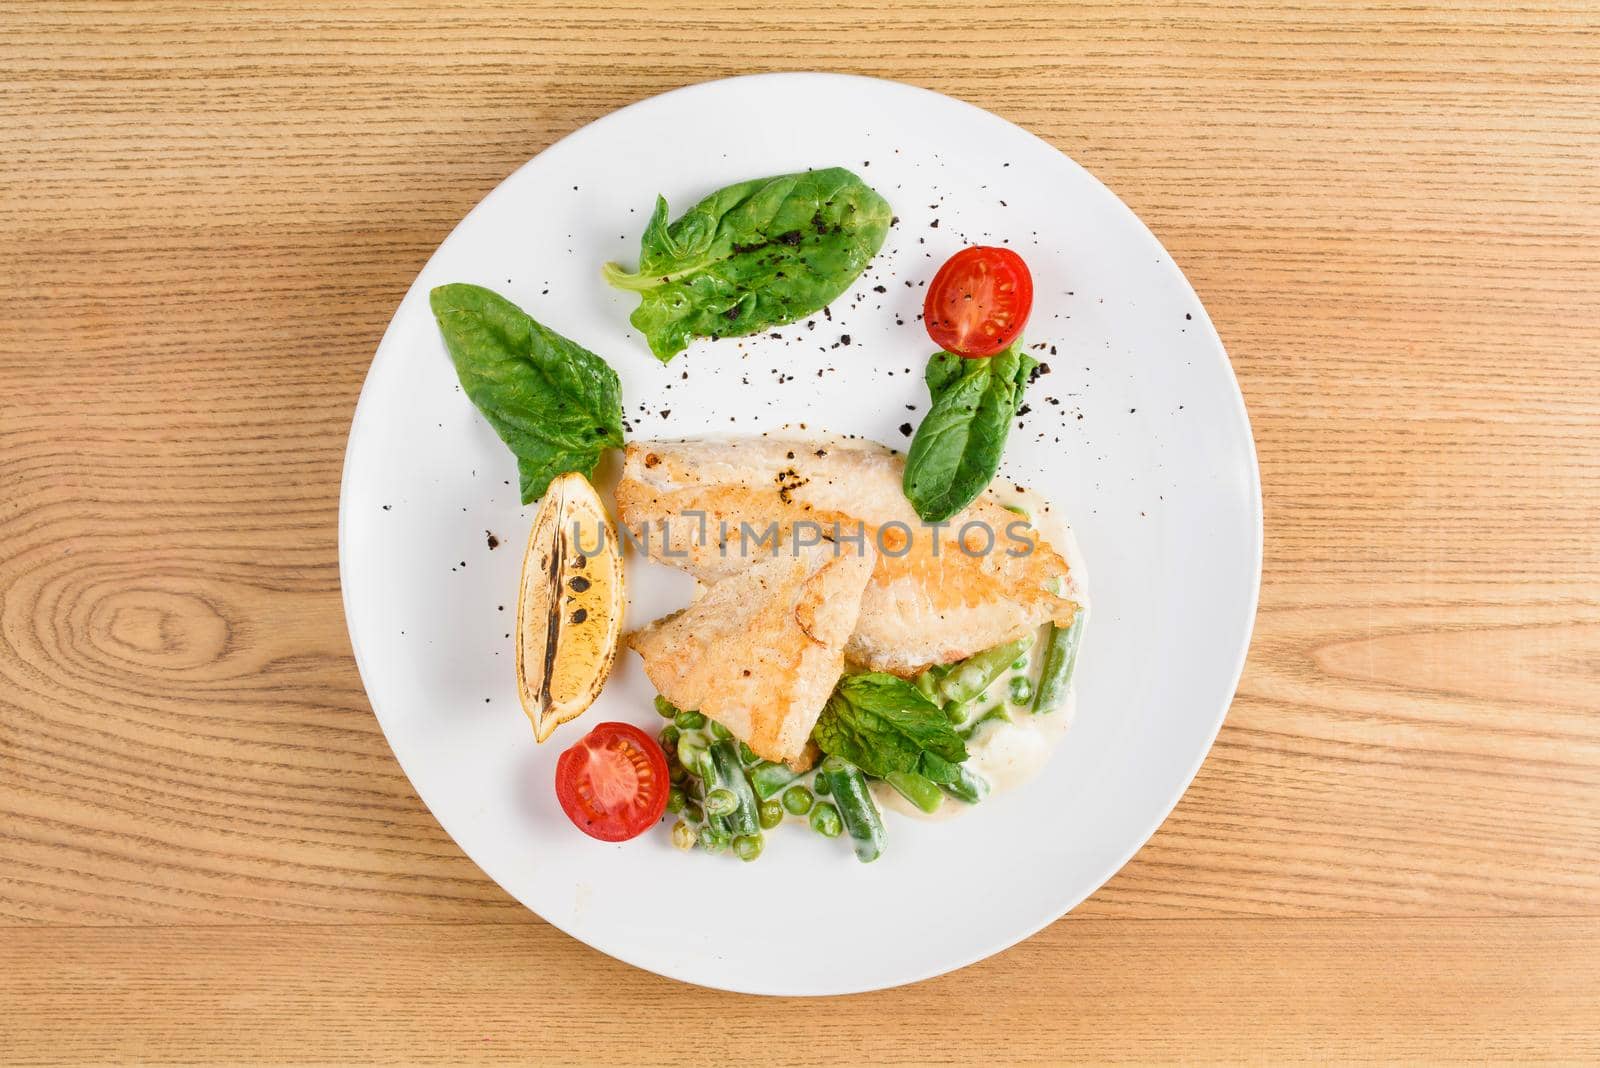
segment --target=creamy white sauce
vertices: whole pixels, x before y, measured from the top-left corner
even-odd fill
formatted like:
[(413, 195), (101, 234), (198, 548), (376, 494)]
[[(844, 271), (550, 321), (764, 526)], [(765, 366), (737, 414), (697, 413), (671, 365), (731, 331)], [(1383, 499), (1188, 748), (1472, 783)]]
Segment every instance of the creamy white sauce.
[[(986, 711), (998, 705), (1004, 709), (1008, 718), (992, 720), (979, 726), (968, 741), (969, 767), (991, 783), (992, 793), (1014, 788), (1028, 781), (1041, 771), (1070, 726), (1077, 705), (1075, 680), (1061, 706), (1050, 713), (1034, 714), (1029, 706), (1007, 700), (1013, 678), (1026, 676), (1032, 690), (1037, 688), (1049, 626), (1038, 629), (1023, 671), (1008, 670), (993, 682), (976, 705)], [(1043, 539), (1066, 559), (1070, 572), (1064, 595), (1088, 610), (1087, 583), (1082, 554), (1068, 524), (1053, 510), (1046, 510), (1045, 503), (1036, 493), (1009, 488), (991, 491), (1001, 504), (1023, 508)], [(975, 807), (948, 796), (935, 812), (926, 814), (884, 782), (871, 783), (874, 799), (883, 807), (921, 819), (938, 820), (951, 818)]]

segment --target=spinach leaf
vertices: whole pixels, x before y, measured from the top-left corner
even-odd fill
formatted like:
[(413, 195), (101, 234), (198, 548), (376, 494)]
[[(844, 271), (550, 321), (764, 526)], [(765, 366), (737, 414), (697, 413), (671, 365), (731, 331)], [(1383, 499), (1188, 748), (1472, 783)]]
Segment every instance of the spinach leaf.
[(539, 324), (511, 302), (489, 290), (474, 285), (449, 284), (431, 290), (430, 303), (464, 391), (518, 459), (521, 502), (527, 504), (543, 496), (552, 478), (572, 470), (591, 476), (605, 446), (623, 446), (620, 388), (617, 374), (603, 359)]
[(629, 272), (616, 263), (605, 264), (604, 276), (612, 286), (640, 293), (641, 302), (629, 318), (661, 362), (668, 362), (696, 336), (716, 338), (747, 335), (815, 313), (848, 289), (883, 243), (892, 218), (888, 203), (847, 168), (831, 168), (739, 182), (709, 195), (669, 226), (667, 202), (660, 196), (643, 234), (638, 272)]
[(902, 490), (924, 522), (941, 522), (961, 511), (981, 494), (995, 476), (1015, 413), (1037, 362), (1014, 347), (988, 358), (965, 359), (948, 352), (938, 352), (930, 360), (925, 375), (932, 403), (908, 450)]
[(968, 755), (963, 741), (942, 710), (907, 681), (881, 672), (843, 677), (827, 703), (813, 730), (813, 739), (824, 752), (846, 760), (879, 779), (895, 772), (915, 772), (937, 783), (951, 783), (959, 774), (958, 766)]

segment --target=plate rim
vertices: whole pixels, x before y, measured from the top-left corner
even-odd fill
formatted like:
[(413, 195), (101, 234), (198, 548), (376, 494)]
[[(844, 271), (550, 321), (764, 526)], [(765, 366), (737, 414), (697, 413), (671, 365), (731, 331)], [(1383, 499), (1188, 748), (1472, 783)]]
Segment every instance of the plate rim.
[[(351, 418), (341, 469), (337, 534), (341, 610), (364, 695), (389, 749), (420, 802), (457, 848), (489, 879), (541, 921), (591, 949), (632, 967), (694, 986), (742, 994), (809, 997), (843, 996), (905, 986), (953, 972), (1013, 948), (1064, 917), (1103, 887), (1145, 847), (1175, 810), (1210, 754), (1235, 699), (1252, 643), (1258, 615), (1264, 562), (1264, 511), (1258, 450), (1250, 418), (1232, 361), (1205, 305), (1175, 258), (1139, 215), (1106, 184), (1062, 150), (1021, 125), (960, 98), (900, 80), (837, 72), (809, 70), (749, 73), (691, 83), (648, 96), (594, 118), (553, 141), (506, 174), (461, 217), (428, 256), (401, 297), (373, 352)], [(1248, 495), (1254, 536), (1248, 546), (1253, 577), (1247, 599), (1246, 622), (1227, 689), (1228, 696), (1216, 712), (1206, 742), (1153, 823), (1128, 850), (1093, 879), (1093, 886), (1015, 937), (1005, 936), (988, 948), (892, 982), (845, 984), (834, 990), (790, 991), (720, 984), (680, 974), (678, 969), (641, 964), (618, 949), (604, 948), (544, 916), (496, 878), (481, 860), (469, 853), (434, 810), (390, 736), (368, 683), (369, 669), (353, 624), (347, 569), (351, 555), (347, 548), (351, 459), (364, 426), (373, 418), (372, 385), (378, 361), (396, 328), (402, 310), (447, 244), (479, 213), (502, 196), (510, 180), (554, 148), (587, 135), (597, 127), (673, 97), (735, 83), (800, 83), (819, 80), (857, 82), (936, 100), (940, 106), (955, 105), (1002, 123), (1047, 148), (1107, 194), (1165, 256), (1164, 268), (1174, 274), (1199, 310), (1198, 322), (1214, 345), (1221, 367), (1232, 387), (1231, 402), (1248, 447)]]

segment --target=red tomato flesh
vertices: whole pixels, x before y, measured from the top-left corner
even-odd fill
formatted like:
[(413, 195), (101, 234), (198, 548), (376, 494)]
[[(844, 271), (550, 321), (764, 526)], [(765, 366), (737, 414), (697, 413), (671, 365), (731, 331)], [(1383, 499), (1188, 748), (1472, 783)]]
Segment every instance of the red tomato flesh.
[(943, 349), (971, 359), (992, 356), (1007, 349), (1021, 333), (1031, 312), (1033, 285), (1030, 272), (1020, 256), (1006, 247), (974, 246), (959, 251), (941, 267), (929, 287), (924, 307), (924, 321), (931, 339)]
[(597, 840), (613, 842), (634, 838), (659, 820), (665, 809), (671, 784), (665, 756), (657, 742), (632, 724), (609, 722), (598, 725), (557, 759), (555, 783), (558, 802), (576, 827)]

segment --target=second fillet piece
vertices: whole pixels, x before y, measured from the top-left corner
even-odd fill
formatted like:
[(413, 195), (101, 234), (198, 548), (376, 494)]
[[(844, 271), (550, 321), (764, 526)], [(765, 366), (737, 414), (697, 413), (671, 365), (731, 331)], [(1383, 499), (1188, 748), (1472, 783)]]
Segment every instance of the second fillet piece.
[(646, 674), (661, 695), (677, 707), (697, 710), (724, 726), (762, 758), (800, 768), (810, 763), (806, 750), (810, 733), (843, 669), (845, 645), (854, 628), (875, 555), (871, 547), (835, 553), (833, 545), (818, 545), (758, 562), (710, 586), (694, 603), (628, 636), (627, 642), (642, 658)]
[[(616, 497), (619, 521), (654, 559), (684, 569), (703, 581), (716, 582), (788, 553), (819, 529), (828, 534), (839, 524), (842, 549), (861, 531), (869, 547), (879, 549), (845, 653), (850, 661), (865, 668), (907, 676), (1018, 638), (1047, 621), (1069, 626), (1077, 606), (1063, 594), (1068, 588), (1067, 561), (1021, 516), (1002, 507), (988, 492), (944, 525), (923, 525), (903, 494), (904, 458), (872, 441), (760, 437), (629, 443)], [(775, 544), (758, 544), (741, 531), (765, 532), (775, 524), (779, 534)], [(795, 537), (800, 522), (817, 525)]]

